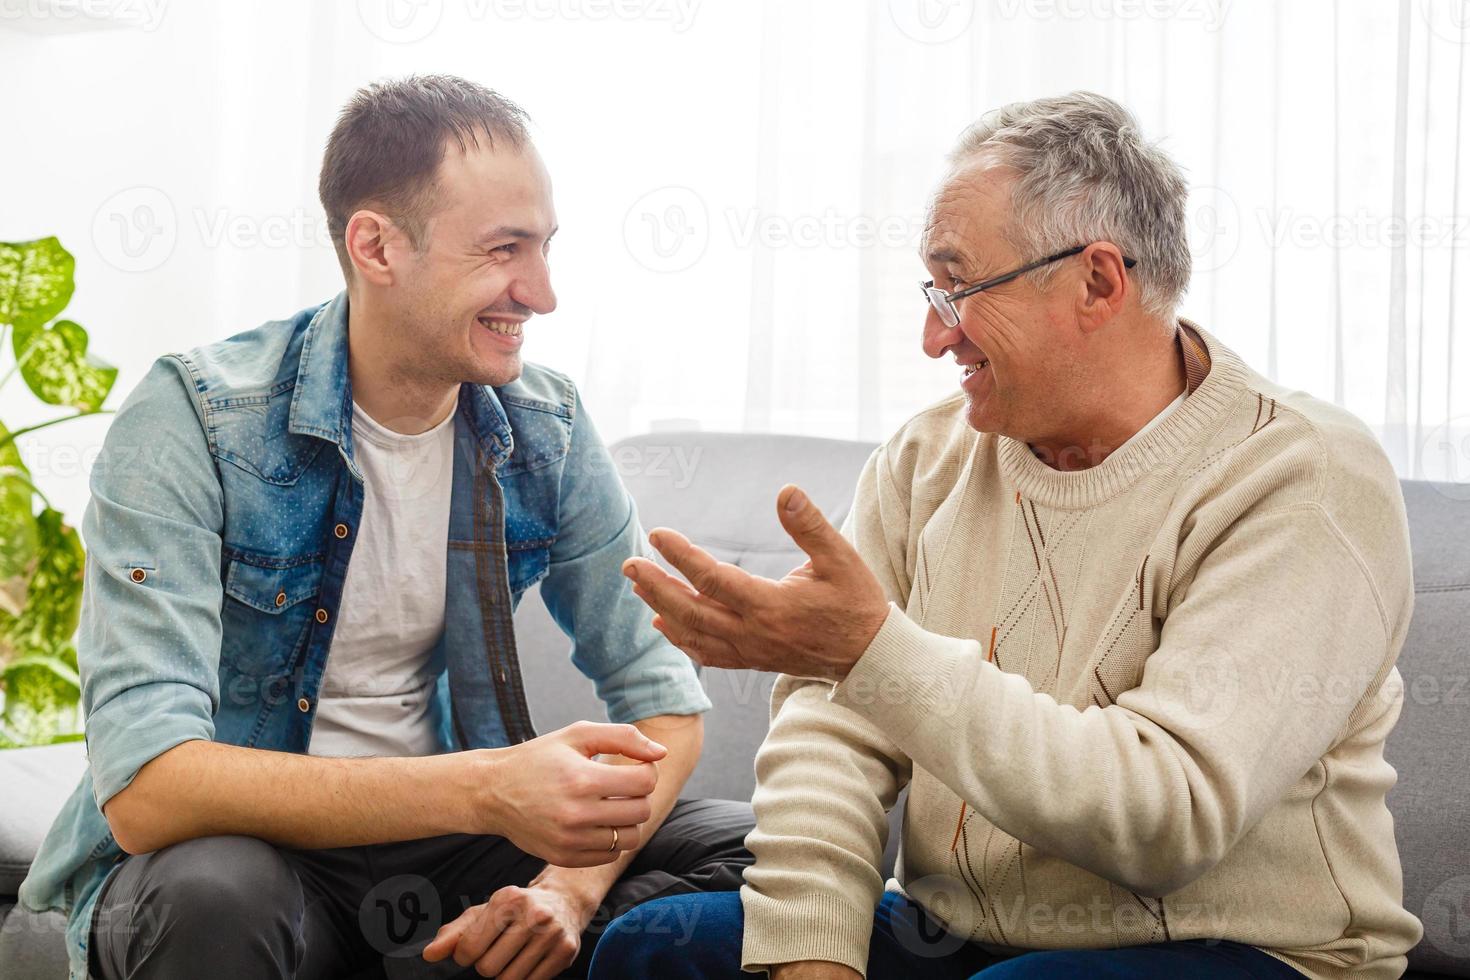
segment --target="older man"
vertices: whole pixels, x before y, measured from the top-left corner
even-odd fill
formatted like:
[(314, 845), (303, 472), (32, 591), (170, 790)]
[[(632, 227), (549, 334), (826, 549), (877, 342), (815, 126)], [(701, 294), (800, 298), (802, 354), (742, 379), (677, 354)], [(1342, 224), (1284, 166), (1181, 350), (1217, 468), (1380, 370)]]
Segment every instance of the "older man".
[[(624, 565), (663, 633), (699, 663), (779, 671), (769, 736), (757, 759), (755, 859), (741, 894), (655, 902), (621, 919), (598, 946), (593, 975), (712, 977), (766, 969), (776, 977), (1397, 977), (1421, 926), (1402, 906), (1400, 868), (1385, 794), (1396, 778), (1382, 751), (1403, 699), (1395, 663), (1412, 610), (1409, 541), (1396, 475), (1368, 430), (1347, 412), (1262, 378), (1211, 333), (1174, 315), (1189, 278), (1184, 179), (1123, 108), (1081, 92), (1000, 109), (966, 131), (930, 207), (922, 254), (930, 273), (924, 351), (956, 359), (963, 389), (916, 416), (869, 459), (844, 539), (794, 486), (778, 496), (779, 519), (812, 560), (776, 583), (719, 563), (672, 530), (656, 531), (655, 543), (693, 588), (637, 558)], [(909, 787), (897, 887), (885, 893), (880, 871), (888, 808)], [(655, 928), (658, 920), (695, 924), (682, 946)]]

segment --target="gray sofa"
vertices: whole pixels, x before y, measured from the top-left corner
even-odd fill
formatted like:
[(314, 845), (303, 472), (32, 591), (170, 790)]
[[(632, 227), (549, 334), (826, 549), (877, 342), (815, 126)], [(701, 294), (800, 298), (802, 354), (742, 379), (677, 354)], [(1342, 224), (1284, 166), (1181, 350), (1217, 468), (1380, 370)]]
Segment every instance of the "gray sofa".
[[(1417, 596), (1414, 624), (1398, 665), (1406, 683), (1406, 704), (1388, 752), (1401, 777), (1390, 797), (1404, 866), (1406, 904), (1426, 925), (1426, 938), (1411, 954), (1411, 976), (1470, 975), (1470, 648), (1470, 487), (1405, 482), (1403, 488), (1412, 526)], [(863, 443), (795, 437), (704, 434), (658, 434), (629, 439), (613, 447), (614, 460), (637, 500), (645, 526), (666, 525), (682, 529), (722, 558), (762, 574), (780, 576), (798, 563), (800, 557), (775, 520), (773, 500), (781, 484), (801, 483), (835, 523), (846, 513), (855, 479), (872, 446)], [(61, 916), (14, 908), (15, 891), (47, 826), (84, 766), (80, 743), (0, 754), (0, 979), (55, 980), (65, 977)], [(752, 756), (766, 729), (770, 676), (712, 670), (704, 678), (715, 707), (708, 717), (705, 755), (687, 790), (692, 795), (748, 799), (753, 787)], [(602, 718), (600, 705), (565, 656), (566, 643), (535, 597), (528, 596), (517, 615), (520, 651), (538, 729), (547, 732), (579, 718)]]

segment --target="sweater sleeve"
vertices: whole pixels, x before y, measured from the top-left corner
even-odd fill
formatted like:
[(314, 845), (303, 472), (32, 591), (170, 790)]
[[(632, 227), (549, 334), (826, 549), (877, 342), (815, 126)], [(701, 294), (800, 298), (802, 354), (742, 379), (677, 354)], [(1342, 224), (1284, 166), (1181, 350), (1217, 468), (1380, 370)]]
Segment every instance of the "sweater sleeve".
[[(757, 787), (752, 800), (757, 822), (747, 841), (756, 863), (746, 873), (741, 895), (745, 918), (742, 967), (756, 971), (780, 963), (810, 960), (832, 961), (865, 973), (874, 911), (884, 887), (880, 869), (888, 831), (886, 816), (911, 773), (909, 758), (872, 722), (831, 698), (832, 684), (782, 674), (773, 691), (771, 728), (756, 758)], [(906, 502), (888, 477), (885, 451), (879, 448), (869, 460), (860, 478), (851, 513), (843, 531), (878, 577), (891, 601), (904, 603), (909, 589), (903, 541), (889, 540), (888, 534), (908, 526)]]
[(1163, 896), (1184, 886), (1214, 866), (1346, 730), (1352, 711), (1392, 665), (1394, 632), (1367, 560), (1318, 504), (1307, 503), (1244, 517), (1216, 544), (1164, 624), (1159, 647), (1148, 659), (1141, 682), (1108, 707), (1079, 710), (1035, 691), (1024, 677), (1001, 671), (985, 660), (978, 642), (927, 633), (896, 607), (847, 678), (833, 690), (833, 700), (871, 724), (1002, 831), (1143, 895)]

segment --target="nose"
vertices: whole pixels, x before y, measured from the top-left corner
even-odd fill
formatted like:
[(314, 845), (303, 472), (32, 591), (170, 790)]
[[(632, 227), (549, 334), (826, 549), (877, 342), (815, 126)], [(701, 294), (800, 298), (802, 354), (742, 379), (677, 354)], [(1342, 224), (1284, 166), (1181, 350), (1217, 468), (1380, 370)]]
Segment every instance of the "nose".
[(549, 263), (545, 255), (537, 255), (523, 274), (516, 279), (512, 286), (510, 293), (512, 299), (540, 315), (548, 314), (556, 308), (556, 297), (550, 281)]
[(944, 323), (932, 304), (928, 306), (923, 329), (922, 347), (927, 356), (934, 358), (941, 358), (953, 347), (962, 341), (963, 335), (958, 326), (950, 327)]

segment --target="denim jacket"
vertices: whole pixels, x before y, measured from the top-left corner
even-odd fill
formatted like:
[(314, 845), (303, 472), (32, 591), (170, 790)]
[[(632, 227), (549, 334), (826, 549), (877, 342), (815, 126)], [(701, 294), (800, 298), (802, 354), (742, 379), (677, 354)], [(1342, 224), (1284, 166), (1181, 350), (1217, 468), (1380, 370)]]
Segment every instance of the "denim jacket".
[[(92, 497), (81, 528), (88, 550), (79, 650), (89, 767), (51, 828), (19, 893), (33, 911), (57, 908), (68, 914), (67, 945), (73, 980), (85, 977), (91, 914), (101, 883), (123, 856), (100, 810), (148, 761), (185, 740), (203, 739), (279, 751), (306, 752), (364, 497), (363, 478), (354, 461), (347, 351), (347, 299), (345, 293), (324, 305), (192, 351), (160, 358), (114, 419), (91, 479)], [(432, 708), (442, 751), (504, 746), (535, 737), (517, 659), (512, 614), (524, 590), (536, 583), (553, 618), (572, 639), (571, 658), (592, 681), (613, 722), (707, 711), (709, 703), (688, 660), (663, 640), (619, 573), (623, 560), (646, 549), (634, 508), (569, 379), (548, 369), (528, 364), (521, 378), (500, 388), (463, 384), (456, 411), (444, 633), (430, 656), (439, 680)]]

